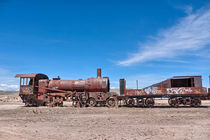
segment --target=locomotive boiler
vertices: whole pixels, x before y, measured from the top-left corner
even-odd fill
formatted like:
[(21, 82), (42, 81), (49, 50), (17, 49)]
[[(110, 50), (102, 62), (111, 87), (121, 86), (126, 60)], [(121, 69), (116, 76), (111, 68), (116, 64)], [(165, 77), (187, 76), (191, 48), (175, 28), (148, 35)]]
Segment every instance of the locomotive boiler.
[(84, 91), (89, 92), (109, 92), (109, 79), (107, 78), (103, 78), (99, 77), (101, 78), (89, 78), (85, 80), (55, 80), (50, 80), (48, 86), (50, 88), (62, 90), (66, 90), (82, 92)]
[(19, 94), (23, 101), (27, 106), (35, 105), (36, 106), (42, 105), (57, 106), (63, 106), (63, 101), (72, 101), (74, 107), (75, 106), (93, 106), (100, 105), (115, 106), (116, 100), (116, 93), (110, 92), (109, 93), (110, 87), (109, 78), (107, 77), (101, 77), (101, 69), (97, 69), (97, 77), (95, 78), (90, 78), (83, 80), (82, 79), (76, 80), (62, 80), (58, 77), (59, 78), (53, 78), (51, 81), (46, 75), (42, 74), (17, 74), (16, 77), (20, 77), (20, 92)]

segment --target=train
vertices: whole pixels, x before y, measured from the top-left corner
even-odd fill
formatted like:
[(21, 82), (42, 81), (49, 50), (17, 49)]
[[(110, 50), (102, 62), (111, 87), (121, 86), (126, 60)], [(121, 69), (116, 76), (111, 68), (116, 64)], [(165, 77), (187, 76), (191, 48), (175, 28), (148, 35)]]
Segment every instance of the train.
[(168, 102), (171, 107), (177, 107), (180, 105), (188, 105), (194, 107), (199, 107), (201, 104), (201, 99), (206, 98), (210, 96), (209, 92), (210, 90), (202, 86), (202, 76), (176, 76), (156, 84), (146, 87), (142, 89), (126, 89), (126, 79), (119, 79), (119, 94), (110, 91), (110, 82), (109, 77), (101, 77), (101, 71), (100, 67), (97, 71), (97, 77), (93, 78), (74, 80), (61, 80), (61, 77), (54, 78), (50, 80), (47, 75), (39, 73), (33, 74), (18, 74), (14, 77), (20, 78), (20, 86), (19, 95), (26, 106), (52, 106), (50, 107), (58, 106), (62, 107), (64, 101), (71, 102), (74, 107), (90, 107), (101, 106), (116, 107), (126, 105), (124, 106), (137, 107), (153, 107), (155, 104), (155, 98), (167, 98)]
[(73, 106), (78, 107), (88, 106), (91, 107), (98, 105), (102, 105), (101, 106), (105, 105), (110, 106), (110, 107), (115, 106), (117, 94), (113, 92), (110, 92), (110, 85), (109, 78), (107, 77), (101, 77), (101, 69), (97, 69), (97, 77), (95, 78), (90, 78), (83, 80), (84, 79), (74, 80), (61, 80), (61, 78), (60, 77), (54, 78), (50, 80), (47, 75), (38, 73), (36, 74), (18, 74), (14, 77), (19, 77), (20, 79), (20, 86), (19, 95), (27, 107), (28, 106), (63, 106), (63, 102), (65, 101), (72, 102)]

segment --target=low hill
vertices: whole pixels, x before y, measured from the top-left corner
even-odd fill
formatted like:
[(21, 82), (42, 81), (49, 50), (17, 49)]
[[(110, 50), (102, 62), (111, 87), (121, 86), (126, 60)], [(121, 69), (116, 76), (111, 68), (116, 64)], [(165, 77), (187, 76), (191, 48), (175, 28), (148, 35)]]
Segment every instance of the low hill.
[(18, 91), (6, 91), (0, 90), (0, 95), (13, 95), (18, 94)]

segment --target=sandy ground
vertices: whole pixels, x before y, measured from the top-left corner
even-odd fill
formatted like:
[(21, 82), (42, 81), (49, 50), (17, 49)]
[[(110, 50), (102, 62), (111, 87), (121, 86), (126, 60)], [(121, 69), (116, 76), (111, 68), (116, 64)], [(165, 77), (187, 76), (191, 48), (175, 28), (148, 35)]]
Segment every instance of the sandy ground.
[(52, 108), (48, 107), (24, 107), (19, 98), (15, 95), (2, 95), (0, 98), (0, 139), (4, 140), (6, 139), (10, 140), (25, 139), (43, 139), (41, 140), (49, 139), (60, 140), (67, 139), (74, 140), (78, 139), (83, 140), (142, 140), (158, 139), (177, 140), (210, 140), (210, 101), (202, 101), (203, 106), (199, 108), (182, 107), (178, 108), (169, 108), (166, 100), (157, 100), (157, 106), (154, 108), (130, 108), (126, 107), (112, 108), (101, 107), (91, 108), (74, 108), (69, 106), (69, 104), (65, 104), (66, 107), (59, 108), (59, 107)]

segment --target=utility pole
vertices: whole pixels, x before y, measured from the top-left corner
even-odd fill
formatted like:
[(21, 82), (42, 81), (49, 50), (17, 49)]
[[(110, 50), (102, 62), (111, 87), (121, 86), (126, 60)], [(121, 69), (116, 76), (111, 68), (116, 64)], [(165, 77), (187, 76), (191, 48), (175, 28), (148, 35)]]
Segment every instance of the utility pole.
[(138, 80), (136, 80), (136, 85), (138, 90)]
[(209, 89), (210, 87), (210, 75), (209, 77)]

